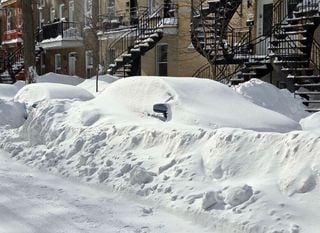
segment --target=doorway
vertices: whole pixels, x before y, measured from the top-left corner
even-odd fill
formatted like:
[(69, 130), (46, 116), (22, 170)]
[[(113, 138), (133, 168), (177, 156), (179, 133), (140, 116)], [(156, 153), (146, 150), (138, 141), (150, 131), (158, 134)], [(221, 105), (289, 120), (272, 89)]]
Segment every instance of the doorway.
[(137, 0), (130, 0), (130, 24), (132, 25), (136, 25), (138, 22), (138, 5)]
[(70, 54), (69, 52), (68, 59), (68, 74), (74, 76), (72, 75), (76, 75), (76, 59), (77, 53), (73, 52), (71, 52)]
[(260, 39), (266, 39), (266, 41), (261, 43), (260, 44), (256, 50), (259, 56), (260, 55), (267, 55), (268, 53), (268, 47), (270, 42), (270, 38), (272, 30), (273, 9), (273, 0), (260, 0), (262, 1), (257, 1), (258, 6), (257, 7), (257, 36), (259, 37), (263, 37)]

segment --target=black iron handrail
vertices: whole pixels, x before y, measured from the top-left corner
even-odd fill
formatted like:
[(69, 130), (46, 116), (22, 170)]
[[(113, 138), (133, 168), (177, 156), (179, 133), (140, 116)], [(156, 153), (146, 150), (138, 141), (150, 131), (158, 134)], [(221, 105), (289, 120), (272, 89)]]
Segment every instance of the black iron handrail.
[(61, 38), (68, 38), (73, 37), (77, 38), (78, 37), (82, 37), (81, 23), (74, 22), (58, 21), (60, 22), (56, 22), (49, 24), (43, 25), (40, 32), (41, 34), (39, 43), (43, 40), (52, 39), (56, 38), (61, 35)]
[[(134, 27), (123, 33), (120, 37), (110, 44), (109, 49), (114, 49), (114, 57), (117, 58), (126, 53), (129, 52), (140, 39), (142, 40), (144, 35), (148, 34), (149, 35), (158, 31), (164, 23), (163, 19), (170, 16), (168, 12), (165, 11), (164, 5), (162, 5), (151, 14), (150, 15), (149, 8), (139, 14), (138, 22)], [(177, 5), (173, 4), (171, 6), (173, 10), (177, 10)]]
[(313, 38), (312, 48), (311, 52), (310, 61), (314, 66), (315, 70), (316, 68), (319, 73), (320, 71), (320, 43), (318, 42), (314, 39)]

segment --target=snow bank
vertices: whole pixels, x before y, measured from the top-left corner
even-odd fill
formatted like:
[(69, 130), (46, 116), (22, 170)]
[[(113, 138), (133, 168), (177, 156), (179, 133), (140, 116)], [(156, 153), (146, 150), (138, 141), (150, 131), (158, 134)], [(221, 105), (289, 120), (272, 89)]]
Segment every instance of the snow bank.
[(89, 79), (88, 79), (77, 85), (80, 87), (86, 90), (95, 95), (100, 93), (106, 89), (110, 84), (119, 79), (117, 77), (109, 75), (99, 75), (98, 82), (98, 92), (96, 92), (96, 78), (95, 76)]
[(251, 79), (251, 80), (241, 84), (235, 87), (236, 92), (237, 92), (253, 103), (254, 103), (260, 106), (282, 114), (296, 121), (301, 121), (299, 120), (309, 115), (305, 110), (305, 106), (304, 106), (300, 97), (296, 97), (286, 89), (279, 89), (273, 85), (269, 83), (264, 82), (258, 79)]
[(10, 101), (2, 100), (0, 98), (0, 126), (8, 126), (14, 128), (20, 127), (23, 123), (24, 123), (26, 114), (24, 105), (19, 103), (15, 103)]
[(115, 115), (121, 119), (132, 119), (145, 121), (153, 115), (153, 104), (164, 103), (169, 107), (168, 121), (165, 123), (176, 124), (182, 124), (203, 127), (216, 128), (225, 127), (240, 128), (261, 131), (268, 131), (285, 132), (300, 129), (300, 125), (296, 122), (280, 114), (253, 104), (242, 97), (227, 86), (214, 81), (191, 78), (174, 78), (144, 77), (132, 77), (115, 82), (88, 105), (93, 106), (106, 115)]
[[(116, 190), (138, 196), (145, 201), (151, 201), (181, 215), (187, 215), (196, 221), (218, 232), (251, 233), (256, 232), (317, 233), (320, 227), (319, 218), (320, 198), (319, 194), (320, 164), (319, 158), (320, 142), (318, 132), (297, 131), (277, 133), (299, 128), (297, 123), (276, 112), (257, 106), (224, 85), (208, 80), (177, 78), (169, 78), (135, 77), (114, 82), (94, 99), (86, 102), (77, 102), (70, 100), (54, 100), (42, 101), (30, 113), (25, 123), (20, 129), (6, 130), (0, 134), (0, 147), (10, 152), (13, 157), (26, 163), (68, 176), (77, 177), (85, 182), (102, 183)], [(163, 121), (151, 111), (154, 103), (166, 103), (170, 108), (168, 121)], [(244, 130), (239, 127), (256, 130)], [(266, 130), (276, 132), (258, 132)], [(235, 128), (218, 128), (227, 126)]]
[(86, 101), (95, 97), (85, 90), (79, 87), (70, 85), (49, 83), (37, 83), (35, 84), (30, 84), (24, 87), (18, 92), (14, 98), (15, 101), (25, 103), (32, 104), (43, 100), (54, 99), (73, 99), (77, 100)]
[(18, 91), (19, 90), (16, 86), (8, 84), (0, 84), (0, 99), (13, 99), (13, 98)]
[(320, 132), (320, 112), (317, 112), (301, 120), (300, 123), (304, 131), (305, 130), (319, 130)]
[(85, 80), (81, 78), (76, 76), (65, 75), (49, 72), (51, 73), (47, 73), (41, 76), (37, 76), (36, 81), (38, 83), (43, 83), (41, 82), (50, 83), (57, 83), (71, 85), (77, 85), (83, 82)]

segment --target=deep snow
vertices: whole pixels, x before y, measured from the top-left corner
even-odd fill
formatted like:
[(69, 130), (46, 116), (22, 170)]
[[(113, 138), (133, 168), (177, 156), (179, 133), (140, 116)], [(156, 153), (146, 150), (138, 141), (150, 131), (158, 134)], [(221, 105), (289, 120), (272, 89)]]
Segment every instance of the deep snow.
[[(139, 197), (143, 200), (155, 203), (179, 215), (188, 216), (197, 222), (219, 232), (250, 232), (317, 233), (320, 227), (318, 210), (320, 206), (319, 187), (320, 168), (319, 153), (320, 146), (318, 126), (311, 123), (318, 118), (318, 114), (310, 115), (304, 112), (301, 100), (270, 85), (256, 80), (240, 85), (235, 91), (228, 87), (213, 81), (188, 78), (135, 77), (110, 83), (94, 99), (87, 101), (78, 101), (52, 98), (38, 103), (37, 107), (32, 109), (21, 128), (3, 129), (0, 138), (0, 147), (11, 153), (12, 157), (31, 165), (50, 170), (68, 177), (77, 177), (83, 181), (91, 183), (101, 183), (114, 190)], [(152, 106), (157, 103), (166, 103), (169, 108), (169, 117), (166, 122), (152, 111)], [(94, 88), (94, 81), (87, 88)], [(268, 96), (272, 99), (281, 101), (271, 102)]]
[(0, 150), (0, 156), (1, 160), (0, 167), (0, 233), (55, 233), (59, 232), (74, 233), (94, 233), (111, 233), (120, 232), (124, 233), (137, 232), (144, 233), (151, 232), (155, 233), (170, 232), (176, 232), (180, 231), (192, 233), (201, 230), (201, 232), (209, 232), (208, 230), (195, 225), (190, 222), (163, 211), (157, 208), (148, 206), (146, 203), (140, 203), (129, 200), (111, 191), (100, 186), (87, 185), (81, 184), (74, 180), (67, 180), (47, 173), (35, 170), (12, 161), (7, 154)]

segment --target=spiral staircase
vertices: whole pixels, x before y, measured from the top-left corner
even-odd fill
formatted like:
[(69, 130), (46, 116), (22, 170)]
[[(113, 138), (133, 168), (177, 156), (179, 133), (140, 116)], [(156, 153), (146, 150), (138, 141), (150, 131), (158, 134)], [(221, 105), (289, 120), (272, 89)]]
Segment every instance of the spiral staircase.
[[(209, 75), (216, 80), (233, 85), (246, 81), (252, 78), (262, 78), (272, 71), (274, 67), (280, 70), (286, 77), (287, 81), (293, 88), (288, 87), (290, 90), (306, 99), (304, 102), (307, 106), (307, 111), (314, 112), (320, 110), (320, 77), (319, 73), (320, 65), (320, 46), (313, 38), (315, 30), (320, 24), (319, 20), (320, 4), (320, 0), (299, 0), (291, 1), (291, 12), (288, 11), (287, 0), (279, 0), (274, 3), (273, 8), (273, 16), (270, 20), (270, 24), (272, 28), (267, 34), (252, 39), (252, 26), (249, 21), (248, 28), (234, 28), (230, 26), (230, 22), (242, 2), (241, 0), (201, 0), (199, 1), (193, 1), (192, 9), (193, 15), (191, 25), (191, 40), (196, 50), (208, 59), (208, 65), (199, 69), (194, 76)], [(266, 48), (267, 52), (259, 54), (259, 48)]]

